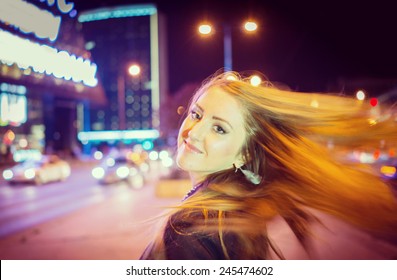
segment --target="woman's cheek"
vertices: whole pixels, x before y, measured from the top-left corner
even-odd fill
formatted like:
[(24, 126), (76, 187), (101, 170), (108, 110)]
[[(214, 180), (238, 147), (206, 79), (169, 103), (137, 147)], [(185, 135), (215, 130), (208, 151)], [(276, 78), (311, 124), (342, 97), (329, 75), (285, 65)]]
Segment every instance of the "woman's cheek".
[(219, 155), (228, 155), (235, 154), (235, 147), (233, 140), (232, 140), (228, 137), (223, 137), (223, 140), (209, 141), (207, 143), (208, 150), (209, 149), (215, 152)]

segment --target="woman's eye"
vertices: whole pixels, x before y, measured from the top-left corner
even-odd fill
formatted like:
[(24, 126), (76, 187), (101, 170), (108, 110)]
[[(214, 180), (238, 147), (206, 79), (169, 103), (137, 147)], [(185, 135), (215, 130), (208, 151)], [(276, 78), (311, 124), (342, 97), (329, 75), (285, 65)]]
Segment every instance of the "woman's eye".
[(200, 119), (200, 115), (195, 111), (191, 111), (190, 115), (191, 113), (191, 118), (194, 119)]
[(214, 128), (215, 132), (220, 134), (224, 134), (227, 132), (220, 126), (216, 125)]

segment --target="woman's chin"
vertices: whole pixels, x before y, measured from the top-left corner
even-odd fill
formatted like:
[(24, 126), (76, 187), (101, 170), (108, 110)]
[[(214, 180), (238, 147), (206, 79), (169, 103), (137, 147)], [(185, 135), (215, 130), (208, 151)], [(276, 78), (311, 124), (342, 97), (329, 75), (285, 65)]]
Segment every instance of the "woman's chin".
[(178, 155), (176, 159), (176, 164), (178, 168), (186, 172), (191, 172), (196, 169), (192, 165), (192, 163), (196, 163), (191, 159), (188, 158), (190, 157), (186, 157), (182, 155), (180, 156)]
[(183, 156), (179, 155), (181, 154), (178, 154), (176, 160), (176, 164), (178, 168), (184, 171), (189, 171), (186, 168), (185, 160), (183, 158)]

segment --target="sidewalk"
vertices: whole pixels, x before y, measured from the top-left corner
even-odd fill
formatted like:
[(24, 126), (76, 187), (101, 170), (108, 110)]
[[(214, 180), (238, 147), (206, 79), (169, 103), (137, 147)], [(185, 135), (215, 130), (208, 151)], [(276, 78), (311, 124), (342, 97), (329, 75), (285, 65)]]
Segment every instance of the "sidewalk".
[(154, 186), (149, 186), (139, 190), (131, 191), (120, 196), (114, 196), (103, 202), (78, 211), (58, 219), (47, 222), (30, 229), (23, 231), (0, 240), (0, 259), (5, 260), (18, 259), (31, 260), (35, 259), (44, 260), (81, 260), (85, 259), (96, 260), (123, 260), (138, 259), (154, 233), (152, 229), (155, 223), (147, 220), (154, 218), (164, 211), (164, 207), (176, 204), (181, 199), (173, 196), (163, 198), (156, 196)]

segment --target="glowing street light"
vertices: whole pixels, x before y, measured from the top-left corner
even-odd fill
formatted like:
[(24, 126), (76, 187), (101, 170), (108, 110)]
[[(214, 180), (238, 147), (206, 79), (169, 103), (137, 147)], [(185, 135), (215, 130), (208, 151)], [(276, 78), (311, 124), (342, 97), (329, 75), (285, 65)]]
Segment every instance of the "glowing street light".
[(251, 85), (255, 86), (259, 86), (262, 82), (262, 80), (259, 76), (255, 75), (253, 75), (250, 79), (250, 81)]
[[(225, 24), (223, 25), (224, 45), (224, 70), (227, 71), (231, 71), (232, 69), (232, 32), (231, 28), (229, 24)], [(212, 26), (208, 23), (205, 23), (198, 26), (198, 32), (202, 35), (207, 35), (211, 34), (213, 30)], [(258, 27), (258, 25), (253, 21), (247, 21), (244, 25), (244, 27), (246, 31), (251, 33), (256, 31)]]
[(201, 24), (198, 29), (199, 33), (205, 35), (209, 35), (212, 31), (212, 26), (208, 24)]
[(232, 74), (228, 74), (226, 77), (227, 80), (234, 81), (238, 80), (236, 76)]
[(138, 76), (140, 74), (141, 70), (140, 66), (137, 64), (134, 64), (130, 65), (128, 69), (128, 73), (132, 76)]
[(356, 93), (356, 98), (361, 101), (363, 101), (365, 99), (366, 95), (364, 91), (362, 90), (358, 90)]
[(252, 21), (247, 21), (244, 25), (244, 27), (246, 31), (251, 32), (256, 31), (258, 27), (256, 23)]

